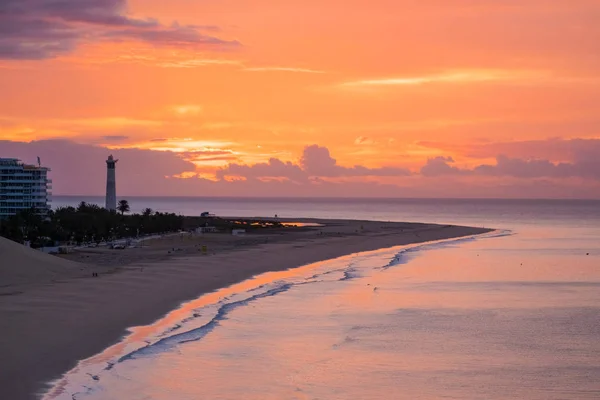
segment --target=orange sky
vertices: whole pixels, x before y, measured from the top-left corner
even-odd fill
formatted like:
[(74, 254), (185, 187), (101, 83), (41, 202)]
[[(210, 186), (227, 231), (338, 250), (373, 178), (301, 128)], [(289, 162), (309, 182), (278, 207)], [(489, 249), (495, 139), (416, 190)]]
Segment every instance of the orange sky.
[[(8, 18), (21, 23), (8, 26), (0, 42), (0, 140), (0, 156), (31, 157), (24, 142), (63, 139), (82, 145), (110, 147), (116, 155), (125, 148), (178, 152), (173, 158), (194, 162), (174, 169), (156, 165), (156, 175), (165, 179), (250, 180), (292, 182), (307, 186), (307, 193), (320, 196), (319, 181), (356, 185), (368, 182), (373, 194), (390, 195), (411, 188), (426, 196), (486, 195), (488, 187), (496, 188), (494, 196), (518, 197), (524, 187), (535, 187), (527, 196), (575, 197), (600, 197), (600, 51), (600, 3), (596, 0), (515, 0), (493, 1), (467, 0), (332, 0), (328, 1), (238, 0), (203, 1), (191, 0), (88, 0), (89, 10), (76, 0), (61, 0), (65, 5), (78, 4), (77, 13), (68, 8), (43, 9), (35, 4), (44, 0), (7, 0)], [(301, 163), (306, 145), (325, 147), (343, 170), (320, 171), (318, 162), (331, 163), (324, 152), (311, 168)], [(272, 158), (298, 168), (309, 180), (296, 178), (267, 161)], [(34, 149), (48, 158), (60, 151), (60, 142), (44, 142)], [(175, 194), (198, 194), (193, 182), (177, 182)], [(38, 24), (41, 20), (64, 24), (51, 28)], [(74, 193), (77, 188), (58, 185), (59, 191)], [(20, 154), (8, 154), (8, 142)], [(362, 172), (350, 167), (364, 165)]]

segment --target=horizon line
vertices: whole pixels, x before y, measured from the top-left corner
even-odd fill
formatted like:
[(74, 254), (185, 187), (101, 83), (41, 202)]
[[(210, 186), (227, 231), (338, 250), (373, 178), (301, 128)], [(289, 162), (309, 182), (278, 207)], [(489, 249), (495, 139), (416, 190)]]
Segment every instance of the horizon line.
[[(546, 197), (384, 197), (338, 196), (235, 196), (231, 195), (219, 196), (187, 195), (172, 196), (162, 195), (118, 195), (118, 199), (137, 198), (150, 198), (173, 199), (280, 199), (284, 200), (295, 199), (336, 199), (340, 200), (344, 199), (365, 200), (459, 200), (525, 200), (529, 201), (536, 200), (563, 201), (567, 200), (574, 201), (600, 201), (600, 198), (562, 198), (558, 197), (554, 198)], [(105, 195), (66, 194), (53, 194), (50, 198), (63, 197), (73, 197), (82, 198), (86, 197), (105, 198)]]

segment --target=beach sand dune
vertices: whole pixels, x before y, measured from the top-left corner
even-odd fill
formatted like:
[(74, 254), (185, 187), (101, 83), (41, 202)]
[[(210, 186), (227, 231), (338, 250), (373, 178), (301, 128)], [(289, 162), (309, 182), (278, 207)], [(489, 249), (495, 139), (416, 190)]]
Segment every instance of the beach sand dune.
[[(35, 394), (45, 387), (44, 382), (58, 378), (76, 365), (77, 361), (92, 356), (118, 341), (125, 334), (128, 327), (149, 324), (188, 300), (268, 271), (284, 270), (353, 253), (400, 245), (479, 234), (489, 230), (468, 227), (359, 221), (339, 221), (323, 220), (318, 228), (271, 231), (267, 234), (249, 235), (240, 238), (229, 235), (194, 237), (166, 237), (148, 244), (147, 248), (120, 250), (88, 250), (69, 256), (70, 260), (43, 254), (0, 238), (0, 277), (4, 286), (0, 288), (0, 399), (20, 400), (36, 398)], [(199, 244), (208, 244), (210, 254), (202, 255)], [(103, 268), (98, 277), (91, 277), (93, 272)]]
[(40, 251), (29, 248), (0, 236), (0, 296), (5, 288), (19, 286), (25, 284), (47, 283), (59, 279), (72, 278), (86, 276), (91, 276), (93, 267), (85, 264), (62, 259), (58, 257), (46, 254)]

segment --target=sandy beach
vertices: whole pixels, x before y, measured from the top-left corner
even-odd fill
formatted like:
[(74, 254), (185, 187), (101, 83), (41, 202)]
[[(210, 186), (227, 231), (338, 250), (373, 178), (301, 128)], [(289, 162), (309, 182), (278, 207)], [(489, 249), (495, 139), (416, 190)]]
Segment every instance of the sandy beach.
[[(143, 248), (121, 250), (87, 249), (63, 257), (47, 256), (12, 243), (0, 242), (0, 328), (2, 335), (0, 342), (0, 397), (12, 400), (32, 399), (45, 388), (48, 381), (59, 378), (80, 360), (94, 355), (117, 341), (125, 334), (128, 327), (148, 324), (175, 308), (181, 303), (264, 272), (288, 269), (353, 253), (401, 245), (479, 234), (490, 230), (481, 228), (421, 224), (325, 220), (295, 220), (289, 221), (323, 225), (318, 226), (269, 230), (237, 237), (225, 234), (177, 235), (148, 241)], [(202, 246), (208, 246), (207, 254), (203, 254)]]

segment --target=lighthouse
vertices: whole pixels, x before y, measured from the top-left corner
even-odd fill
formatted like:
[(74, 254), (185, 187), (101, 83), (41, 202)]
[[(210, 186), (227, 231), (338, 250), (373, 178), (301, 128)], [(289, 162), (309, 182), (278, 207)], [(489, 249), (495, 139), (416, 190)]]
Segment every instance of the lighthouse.
[(116, 172), (115, 168), (118, 161), (114, 159), (114, 158), (111, 154), (106, 161), (107, 167), (107, 174), (106, 197), (106, 209), (111, 210), (116, 210), (117, 205), (116, 192)]

